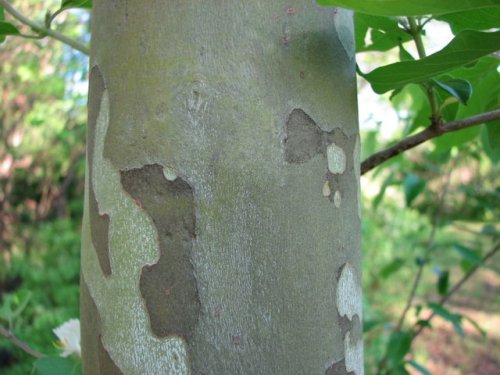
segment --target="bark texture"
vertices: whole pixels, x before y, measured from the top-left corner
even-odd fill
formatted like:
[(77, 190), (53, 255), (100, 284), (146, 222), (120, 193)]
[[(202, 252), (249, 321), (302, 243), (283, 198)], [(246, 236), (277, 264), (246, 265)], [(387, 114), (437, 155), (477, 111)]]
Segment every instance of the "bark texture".
[(359, 141), (357, 121), (352, 16), (348, 11), (318, 7), (313, 0), (184, 1), (94, 0), (93, 11), (89, 114), (88, 158), (82, 252), (82, 347), (84, 374), (362, 374), (359, 183)]

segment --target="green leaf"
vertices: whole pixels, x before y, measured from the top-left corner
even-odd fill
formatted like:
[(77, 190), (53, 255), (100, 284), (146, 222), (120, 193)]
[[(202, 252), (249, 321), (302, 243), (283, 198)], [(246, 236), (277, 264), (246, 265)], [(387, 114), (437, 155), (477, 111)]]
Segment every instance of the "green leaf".
[(471, 318), (466, 316), (463, 316), (463, 318), (467, 321), (479, 332), (483, 339), (485, 339), (487, 336), (487, 332), (480, 326), (478, 322)]
[[(355, 13), (354, 16), (356, 44), (356, 52), (371, 51), (386, 51), (395, 47), (401, 43), (411, 40), (411, 36), (409, 34), (399, 27), (398, 20), (395, 18), (376, 16), (359, 13)], [(370, 33), (370, 42), (366, 44), (366, 34)]]
[(433, 79), (432, 82), (437, 86), (459, 100), (461, 102), (466, 105), (472, 93), (472, 86), (470, 82), (466, 80), (460, 79), (452, 79), (445, 81), (441, 81)]
[(496, 6), (497, 7), (484, 8), (466, 11), (462, 11), (438, 16), (435, 18), (442, 21), (448, 22), (453, 33), (457, 34), (462, 31), (467, 29), (480, 30), (487, 30), (497, 28), (500, 23), (500, 7)]
[(465, 30), (458, 35), (446, 46), (441, 50), (433, 54), (419, 60), (411, 61), (404, 61), (377, 68), (364, 76), (370, 83), (375, 92), (381, 94), (405, 85), (411, 83), (423, 83), (439, 75), (467, 64), (473, 62), (482, 57), (490, 54), (500, 49), (500, 31), (494, 32), (482, 32), (469, 30)]
[(375, 198), (373, 200), (373, 207), (376, 208), (378, 207), (384, 197), (386, 189), (390, 186), (399, 184), (398, 183), (398, 181), (394, 179), (394, 174), (392, 171), (383, 182), (379, 192)]
[(62, 0), (61, 5), (61, 9), (78, 8), (83, 8), (90, 9), (92, 6), (92, 0)]
[(429, 302), (427, 305), (434, 313), (452, 324), (456, 333), (463, 337), (462, 317), (460, 314), (456, 314), (451, 312), (444, 307), (440, 304)]
[(498, 121), (496, 121), (491, 123), (482, 125), (481, 139), (485, 152), (493, 163), (497, 163), (500, 159), (500, 125)]
[(432, 375), (430, 371), (428, 370), (423, 366), (419, 364), (413, 360), (408, 360), (410, 361), (405, 362), (414, 368), (420, 373), (424, 375)]
[(432, 326), (430, 322), (426, 320), (420, 319), (420, 321), (419, 319), (415, 325), (421, 327), (432, 328)]
[(460, 244), (453, 244), (452, 249), (460, 255), (462, 259), (466, 260), (471, 263), (475, 265), (479, 265), (482, 263), (482, 259), (479, 252), (475, 250), (473, 250)]
[(409, 174), (404, 178), (403, 185), (404, 190), (405, 194), (406, 202), (407, 207), (409, 207), (413, 201), (423, 190), (425, 188), (426, 182), (425, 180), (414, 174)]
[(436, 285), (439, 295), (443, 296), (447, 294), (449, 286), (449, 271), (445, 270), (447, 271), (443, 271), (439, 272), (438, 276), (437, 285)]
[(396, 258), (391, 262), (385, 266), (384, 266), (380, 272), (380, 275), (384, 280), (392, 274), (398, 271), (405, 263), (405, 259), (401, 258)]
[(415, 259), (415, 264), (416, 262), (417, 266), (421, 267), (425, 265), (426, 261), (426, 259), (422, 256), (417, 256)]
[(398, 44), (399, 48), (399, 57), (400, 61), (412, 61), (416, 59), (406, 50), (401, 42)]
[[(498, 58), (491, 56), (485, 56), (477, 61), (473, 67), (462, 67), (449, 73), (450, 77), (469, 80), (473, 87), (473, 92), (467, 106), (460, 105), (456, 114), (457, 119), (473, 116), (488, 110), (488, 106), (492, 101), (497, 105), (492, 107), (497, 109), (499, 105), (498, 101), (500, 96), (500, 74), (497, 70), (498, 64)], [(448, 150), (452, 147), (460, 146), (467, 142), (473, 141), (480, 134), (481, 127), (477, 126), (446, 134), (431, 141), (435, 144), (437, 152)]]
[(371, 319), (373, 320), (363, 320), (363, 333), (364, 333), (368, 332), (376, 327), (385, 323), (385, 321), (381, 320)]
[(403, 360), (405, 356), (410, 350), (413, 337), (411, 333), (403, 331), (398, 331), (393, 334), (390, 338), (387, 347), (387, 358), (390, 369), (399, 365)]
[(378, 0), (316, 0), (320, 5), (329, 6), (338, 6), (344, 8), (351, 9), (363, 13), (384, 16), (413, 16), (431, 14), (437, 15), (462, 11), (469, 11), (475, 9), (479, 9), (487, 7), (494, 7), (499, 5), (498, 0), (437, 0)]
[(19, 35), (20, 33), (17, 27), (10, 23), (5, 21), (0, 21), (0, 36), (9, 35)]
[(494, 225), (486, 224), (481, 229), (481, 233), (487, 235), (496, 237), (497, 236), (500, 234), (499, 230), (498, 232)]
[(79, 375), (82, 373), (81, 368), (81, 364), (77, 362), (71, 358), (67, 358), (47, 356), (39, 359), (35, 361), (34, 366), (33, 373), (36, 375)]

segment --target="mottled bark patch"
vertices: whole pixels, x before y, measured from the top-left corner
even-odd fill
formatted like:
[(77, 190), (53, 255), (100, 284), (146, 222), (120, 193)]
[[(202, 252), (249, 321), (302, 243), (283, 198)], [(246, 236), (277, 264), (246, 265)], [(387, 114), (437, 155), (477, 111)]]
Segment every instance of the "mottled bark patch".
[(109, 216), (106, 214), (100, 214), (92, 179), (94, 175), (94, 167), (92, 162), (95, 150), (95, 138), (97, 118), (100, 111), (101, 100), (105, 87), (105, 82), (97, 65), (91, 69), (89, 81), (88, 118), (87, 145), (87, 160), (89, 176), (89, 216), (92, 242), (97, 254), (102, 273), (107, 276), (111, 275), (111, 268), (109, 256), (108, 234), (109, 228)]
[(355, 375), (355, 371), (349, 371), (349, 373), (346, 369), (345, 362), (345, 360), (343, 359), (339, 361), (334, 363), (326, 369), (324, 375)]
[(361, 323), (362, 309), (361, 287), (356, 279), (356, 270), (348, 263), (346, 263), (339, 268), (337, 276), (338, 280), (336, 294), (337, 294), (336, 301), (339, 324), (341, 328), (344, 342), (345, 367), (347, 371), (353, 371), (358, 375), (363, 375), (363, 356), (362, 327)]
[(290, 114), (286, 122), (286, 136), (284, 141), (285, 147), (285, 160), (289, 163), (297, 164), (306, 162), (318, 154), (322, 153), (322, 131), (317, 124), (313, 121), (311, 117), (305, 113), (302, 109), (294, 109)]
[(348, 137), (339, 127), (329, 132), (323, 131), (313, 119), (301, 109), (297, 108), (292, 110), (287, 119), (285, 125), (284, 152), (286, 162), (292, 164), (303, 164), (319, 154), (327, 159), (322, 194), (331, 201), (334, 202), (336, 207), (340, 207), (341, 203), (341, 198), (348, 189), (345, 182), (342, 177), (346, 173), (353, 175), (355, 172), (354, 150), (357, 137)]
[(156, 227), (160, 254), (160, 258), (156, 264), (143, 267), (140, 280), (140, 290), (145, 301), (153, 333), (159, 337), (165, 337), (171, 335), (177, 335), (187, 339), (192, 335), (197, 322), (200, 310), (200, 304), (196, 281), (191, 261), (192, 243), (195, 236), (195, 216), (194, 197), (192, 189), (186, 181), (179, 177), (171, 181), (165, 178), (164, 171), (160, 165), (152, 164), (141, 168), (121, 171), (121, 182), (124, 189), (149, 216)]
[(347, 332), (351, 332), (352, 337), (356, 340), (362, 338), (362, 327), (360, 319), (357, 314), (353, 316), (352, 320), (346, 316), (342, 316), (337, 313), (337, 317), (341, 328), (342, 336), (344, 339), (347, 333)]
[(101, 321), (99, 313), (94, 301), (90, 294), (85, 281), (81, 276), (81, 325), (81, 333), (82, 361), (82, 369), (84, 374), (98, 374), (121, 375), (122, 373), (112, 359), (107, 351), (104, 347), (101, 340)]

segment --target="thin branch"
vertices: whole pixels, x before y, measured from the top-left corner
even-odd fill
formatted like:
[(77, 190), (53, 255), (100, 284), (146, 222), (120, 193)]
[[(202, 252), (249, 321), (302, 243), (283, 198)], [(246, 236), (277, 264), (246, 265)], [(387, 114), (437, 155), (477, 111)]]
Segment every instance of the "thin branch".
[(4, 336), (5, 337), (15, 345), (27, 353), (37, 358), (40, 358), (45, 356), (44, 354), (37, 351), (31, 348), (29, 345), (22, 341), (14, 335), (11, 331), (7, 330), (4, 326), (0, 325), (0, 335)]
[[(483, 264), (490, 258), (495, 255), (495, 254), (500, 248), (500, 241), (481, 259), (480, 263), (472, 267), (450, 290), (447, 294), (440, 299), (439, 305), (444, 305), (463, 285), (480, 267)], [(419, 329), (414, 333), (414, 338), (418, 336), (422, 332), (426, 325), (420, 325)], [(424, 322), (428, 323), (437, 315), (434, 311)]]
[(425, 261), (423, 261), (418, 264), (419, 266), (418, 271), (413, 284), (412, 289), (410, 293), (405, 307), (396, 326), (393, 331), (393, 333), (400, 331), (405, 320), (408, 312), (412, 306), (414, 298), (415, 298), (416, 292), (422, 276), (425, 263)]
[(0, 5), (2, 5), (6, 11), (10, 14), (16, 19), (22, 23), (28, 26), (33, 30), (43, 35), (49, 36), (66, 44), (88, 56), (90, 52), (89, 48), (81, 43), (66, 36), (56, 31), (39, 24), (26, 17), (15, 9), (7, 0), (0, 0)]
[(464, 129), (470, 127), (500, 119), (500, 109), (462, 119), (449, 122), (437, 128), (430, 126), (415, 135), (408, 137), (388, 148), (372, 155), (361, 163), (361, 173), (362, 175), (384, 162), (394, 157), (431, 139), (435, 138), (444, 134)]

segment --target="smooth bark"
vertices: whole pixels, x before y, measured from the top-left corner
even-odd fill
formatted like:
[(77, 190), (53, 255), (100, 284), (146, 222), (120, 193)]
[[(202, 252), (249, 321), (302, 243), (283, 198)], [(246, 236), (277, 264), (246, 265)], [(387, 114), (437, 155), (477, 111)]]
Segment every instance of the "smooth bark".
[(361, 313), (359, 179), (359, 144), (351, 12), (317, 6), (312, 0), (184, 1), (95, 0), (93, 9), (89, 114), (88, 159), (82, 253), (82, 347), (85, 374), (363, 374)]

